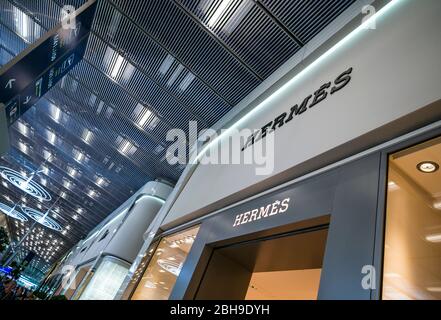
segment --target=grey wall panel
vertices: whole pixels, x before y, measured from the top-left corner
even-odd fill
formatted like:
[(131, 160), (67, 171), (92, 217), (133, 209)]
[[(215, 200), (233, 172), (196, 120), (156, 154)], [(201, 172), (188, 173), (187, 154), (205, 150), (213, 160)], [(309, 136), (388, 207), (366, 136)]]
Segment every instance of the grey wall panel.
[(219, 252), (215, 251), (211, 257), (209, 266), (206, 272), (202, 283), (195, 298), (197, 300), (223, 300), (227, 298), (233, 300), (244, 300), (246, 296), (249, 283), (252, 276), (252, 270), (249, 270), (237, 262)]
[[(319, 295), (319, 299), (370, 299), (371, 291), (362, 289), (362, 266), (373, 264), (375, 229), (379, 179), (380, 153), (376, 153), (335, 169), (326, 173), (249, 201), (220, 213), (204, 221), (191, 251), (184, 265), (180, 276), (172, 293), (172, 299), (194, 299), (213, 249), (245, 241), (254, 240), (295, 231), (312, 230), (316, 227), (323, 227), (329, 225), (329, 230), (323, 266)], [(284, 213), (242, 225), (238, 227), (232, 227), (237, 214), (290, 196), (293, 205)]]
[(129, 262), (133, 262), (137, 255), (143, 243), (143, 235), (161, 207), (163, 203), (152, 197), (144, 197), (132, 208), (130, 213), (116, 234), (113, 237), (102, 253), (114, 256)]
[(380, 159), (380, 153), (373, 155), (345, 166), (341, 173), (340, 181), (336, 189), (335, 198), (331, 217), (331, 221), (319, 293), (319, 299), (370, 299), (371, 292), (362, 288), (362, 267), (373, 264), (376, 217), (379, 177)]

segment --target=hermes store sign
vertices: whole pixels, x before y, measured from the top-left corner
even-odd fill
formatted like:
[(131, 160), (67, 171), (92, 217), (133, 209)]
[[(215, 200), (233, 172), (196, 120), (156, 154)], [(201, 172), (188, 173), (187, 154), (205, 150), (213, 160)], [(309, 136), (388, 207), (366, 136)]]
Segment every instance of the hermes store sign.
[(233, 227), (237, 227), (237, 226), (249, 223), (274, 216), (276, 215), (285, 213), (289, 209), (290, 203), (290, 198), (286, 198), (282, 200), (277, 200), (265, 206), (258, 208), (236, 215)]

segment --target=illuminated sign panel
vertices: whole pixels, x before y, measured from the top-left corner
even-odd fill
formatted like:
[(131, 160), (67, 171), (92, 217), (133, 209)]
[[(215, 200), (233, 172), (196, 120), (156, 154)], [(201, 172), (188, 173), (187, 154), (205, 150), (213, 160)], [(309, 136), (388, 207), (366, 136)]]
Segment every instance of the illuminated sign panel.
[(70, 28), (63, 25), (64, 21), (47, 33), (34, 44), (32, 45), (2, 68), (0, 70), (0, 102), (5, 104), (7, 124), (11, 125), (32, 106), (65, 75), (83, 58), (85, 51), (96, 8), (96, 1), (90, 1), (74, 13), (74, 24)]

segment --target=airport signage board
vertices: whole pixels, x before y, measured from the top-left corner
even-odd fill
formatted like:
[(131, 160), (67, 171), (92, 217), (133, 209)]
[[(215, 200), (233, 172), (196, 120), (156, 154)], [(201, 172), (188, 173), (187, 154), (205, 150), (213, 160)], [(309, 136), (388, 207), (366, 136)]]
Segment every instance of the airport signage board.
[(41, 38), (0, 69), (0, 102), (5, 104), (6, 117), (8, 126), (12, 125), (15, 121), (31, 107), (65, 75), (83, 58), (96, 9), (96, 0), (91, 0), (72, 14), (69, 19), (73, 21), (67, 25), (65, 20), (48, 32)]

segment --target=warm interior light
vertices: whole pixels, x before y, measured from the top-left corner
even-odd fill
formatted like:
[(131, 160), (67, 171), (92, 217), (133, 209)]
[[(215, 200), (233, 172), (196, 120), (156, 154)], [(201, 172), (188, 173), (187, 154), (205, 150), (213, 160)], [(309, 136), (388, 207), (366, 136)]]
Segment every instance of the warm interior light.
[(441, 234), (431, 234), (426, 236), (426, 240), (430, 242), (437, 243), (441, 242)]
[(433, 203), (433, 205), (434, 209), (441, 210), (441, 201), (437, 201)]
[(439, 169), (439, 165), (436, 163), (432, 161), (425, 161), (418, 164), (417, 167), (418, 170), (424, 173), (431, 173), (435, 172)]
[(395, 191), (399, 189), (399, 186), (393, 181), (389, 181), (388, 183), (388, 187), (389, 191)]

